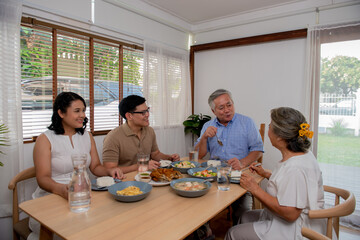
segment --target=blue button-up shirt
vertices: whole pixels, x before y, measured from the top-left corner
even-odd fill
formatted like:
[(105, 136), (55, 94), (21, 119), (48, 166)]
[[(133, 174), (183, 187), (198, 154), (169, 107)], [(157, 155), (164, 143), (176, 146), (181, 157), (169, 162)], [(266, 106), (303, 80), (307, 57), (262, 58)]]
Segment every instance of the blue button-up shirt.
[(253, 120), (246, 116), (236, 113), (235, 113), (233, 118), (226, 126), (220, 123), (217, 118), (211, 120), (205, 123), (201, 131), (201, 136), (197, 140), (195, 144), (198, 144), (202, 136), (206, 130), (209, 126), (213, 126), (217, 128), (217, 133), (218, 139), (222, 141), (223, 145), (222, 147), (217, 141), (216, 136), (207, 139), (207, 151), (210, 152), (210, 159), (215, 159), (228, 160), (235, 157), (241, 159), (247, 156), (250, 152), (255, 151), (263, 151), (263, 143), (259, 132)]

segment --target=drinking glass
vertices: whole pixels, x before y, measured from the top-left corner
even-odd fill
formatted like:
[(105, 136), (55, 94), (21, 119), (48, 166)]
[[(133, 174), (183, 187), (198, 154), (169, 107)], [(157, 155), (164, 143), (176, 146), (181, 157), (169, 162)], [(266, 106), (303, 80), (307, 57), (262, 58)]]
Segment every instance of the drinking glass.
[(139, 153), (137, 155), (138, 171), (140, 173), (148, 171), (149, 167), (149, 162), (150, 156), (149, 154)]
[(218, 166), (217, 169), (217, 181), (218, 189), (223, 191), (227, 191), (230, 190), (230, 179), (231, 169), (232, 169), (230, 165), (225, 165), (227, 166), (222, 165), (224, 166)]
[(198, 150), (194, 147), (193, 146), (189, 148), (189, 161), (199, 162), (198, 161), (198, 154), (199, 156)]

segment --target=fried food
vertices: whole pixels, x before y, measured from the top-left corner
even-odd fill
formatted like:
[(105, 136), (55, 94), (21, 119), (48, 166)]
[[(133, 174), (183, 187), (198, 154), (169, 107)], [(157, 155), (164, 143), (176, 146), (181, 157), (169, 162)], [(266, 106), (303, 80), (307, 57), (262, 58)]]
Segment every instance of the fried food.
[(159, 168), (159, 169), (154, 170), (150, 175), (153, 181), (159, 182), (170, 181), (173, 179), (176, 179), (181, 178), (182, 174), (178, 171), (177, 171), (172, 168), (167, 169), (163, 168)]
[(131, 196), (138, 195), (143, 193), (140, 189), (139, 187), (134, 186), (130, 186), (120, 191), (116, 191), (116, 194), (119, 195)]

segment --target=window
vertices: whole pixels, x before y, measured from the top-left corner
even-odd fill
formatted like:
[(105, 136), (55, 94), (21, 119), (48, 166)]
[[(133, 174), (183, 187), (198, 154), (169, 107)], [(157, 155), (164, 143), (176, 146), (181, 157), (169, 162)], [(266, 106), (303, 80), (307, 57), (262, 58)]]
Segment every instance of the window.
[[(320, 86), (319, 109), (318, 138), (318, 147), (317, 158), (323, 174), (324, 184), (346, 189), (354, 193), (357, 200), (356, 210), (350, 217), (340, 218), (341, 224), (349, 227), (354, 226), (360, 227), (358, 221), (352, 220), (355, 216), (360, 216), (360, 190), (359, 185), (353, 183), (359, 181), (360, 159), (360, 151), (359, 147), (360, 143), (359, 131), (360, 125), (360, 76), (359, 72), (360, 66), (360, 24), (346, 24), (343, 26), (334, 26), (324, 27), (320, 30), (318, 35), (320, 40), (320, 66), (319, 78)], [(333, 196), (325, 194), (325, 203), (330, 204), (334, 204)]]
[(143, 82), (142, 78), (143, 52), (140, 47), (129, 45), (79, 32), (66, 29), (52, 25), (44, 24), (46, 26), (21, 26), (21, 58), (23, 133), (24, 141), (29, 140), (43, 132), (49, 126), (52, 113), (52, 103), (56, 95), (64, 91), (76, 92), (84, 98), (87, 104), (86, 116), (90, 119), (87, 128), (94, 134), (102, 134), (118, 126), (121, 122), (118, 112), (118, 103), (122, 98), (132, 94), (143, 95)]

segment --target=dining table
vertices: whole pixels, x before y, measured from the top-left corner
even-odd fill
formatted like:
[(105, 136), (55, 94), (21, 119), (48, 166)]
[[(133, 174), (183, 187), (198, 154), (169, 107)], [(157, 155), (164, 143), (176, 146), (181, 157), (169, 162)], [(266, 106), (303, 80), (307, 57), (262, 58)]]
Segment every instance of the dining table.
[[(20, 204), (20, 209), (41, 223), (40, 236), (40, 240), (52, 239), (54, 233), (62, 238), (70, 240), (93, 239), (109, 240), (118, 239), (165, 239), (169, 240), (174, 239), (184, 239), (193, 232), (205, 223), (209, 221), (239, 198), (247, 192), (241, 187), (239, 183), (232, 183), (228, 191), (218, 190), (216, 180), (212, 185), (208, 193), (200, 197), (190, 198), (179, 196), (169, 185), (159, 186), (154, 186), (148, 196), (143, 200), (136, 202), (122, 202), (116, 201), (110, 193), (106, 191), (91, 191), (91, 206), (87, 212), (81, 213), (70, 212), (67, 200), (55, 194), (50, 194), (46, 196), (26, 201)], [(137, 172), (129, 172), (123, 181), (134, 181)], [(257, 183), (261, 182), (263, 178), (256, 174), (246, 170), (245, 172), (253, 175)], [(190, 177), (186, 173), (182, 177)]]

